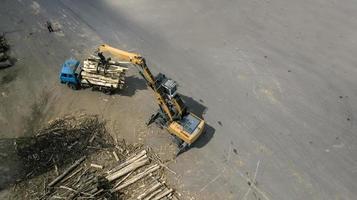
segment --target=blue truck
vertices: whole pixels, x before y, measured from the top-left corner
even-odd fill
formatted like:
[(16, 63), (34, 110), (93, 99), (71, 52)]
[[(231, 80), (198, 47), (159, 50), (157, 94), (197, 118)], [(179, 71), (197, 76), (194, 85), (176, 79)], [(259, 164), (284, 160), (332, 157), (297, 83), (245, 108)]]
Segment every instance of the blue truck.
[(79, 89), (81, 85), (78, 71), (77, 71), (80, 64), (81, 63), (77, 60), (73, 59), (67, 59), (62, 66), (59, 78), (60, 78), (60, 82), (63, 84), (66, 84), (71, 88), (75, 90)]

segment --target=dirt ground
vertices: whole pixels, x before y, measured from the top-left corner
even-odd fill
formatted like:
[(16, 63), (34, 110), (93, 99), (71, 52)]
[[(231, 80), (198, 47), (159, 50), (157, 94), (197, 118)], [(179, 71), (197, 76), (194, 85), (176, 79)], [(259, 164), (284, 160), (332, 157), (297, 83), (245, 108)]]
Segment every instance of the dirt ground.
[[(167, 160), (171, 160), (175, 152), (175, 148), (170, 142), (170, 137), (162, 130), (155, 127), (146, 127), (145, 123), (149, 116), (157, 109), (151, 92), (146, 86), (145, 82), (134, 69), (129, 69), (126, 80), (126, 87), (115, 95), (107, 95), (98, 91), (84, 90), (74, 91), (59, 83), (58, 77), (60, 68), (65, 59), (73, 57), (80, 60), (86, 57), (96, 49), (97, 45), (104, 43), (92, 30), (78, 22), (75, 15), (61, 10), (54, 11), (42, 9), (40, 5), (34, 1), (5, 1), (1, 7), (0, 14), (1, 21), (0, 32), (6, 32), (6, 36), (11, 46), (11, 55), (17, 59), (16, 64), (12, 67), (0, 71), (0, 138), (13, 138), (23, 136), (30, 136), (39, 128), (50, 120), (68, 114), (85, 113), (98, 115), (107, 121), (108, 132), (116, 133), (115, 138), (125, 138), (128, 142), (137, 143), (144, 143), (152, 146)], [(55, 33), (49, 33), (45, 25), (47, 20), (52, 20)], [(1, 193), (6, 196), (6, 190)]]
[[(154, 74), (161, 71), (178, 82), (180, 91), (196, 111), (203, 114), (208, 126), (206, 135), (189, 151), (179, 157), (169, 165), (178, 175), (170, 177), (180, 191), (196, 199), (241, 199), (245, 200), (326, 199), (354, 199), (357, 195), (357, 137), (356, 133), (357, 97), (357, 72), (356, 1), (346, 0), (342, 3), (335, 0), (269, 0), (265, 1), (229, 0), (182, 0), (178, 1), (152, 0), (119, 1), (115, 0), (2, 0), (0, 8), (0, 31), (6, 31), (14, 57), (18, 59), (14, 67), (0, 71), (0, 136), (8, 138), (29, 135), (44, 122), (57, 116), (78, 111), (98, 114), (107, 120), (109, 128), (133, 143), (142, 141), (156, 149), (169, 159), (171, 155), (169, 137), (165, 132), (154, 127), (146, 128), (144, 122), (156, 108), (152, 94), (134, 71), (129, 71), (128, 86), (121, 94), (110, 96), (88, 90), (72, 91), (58, 82), (58, 72), (64, 60), (71, 57), (83, 59), (99, 44), (105, 42), (117, 47), (141, 53), (145, 57)], [(48, 19), (54, 23), (56, 33), (49, 34), (44, 25)]]

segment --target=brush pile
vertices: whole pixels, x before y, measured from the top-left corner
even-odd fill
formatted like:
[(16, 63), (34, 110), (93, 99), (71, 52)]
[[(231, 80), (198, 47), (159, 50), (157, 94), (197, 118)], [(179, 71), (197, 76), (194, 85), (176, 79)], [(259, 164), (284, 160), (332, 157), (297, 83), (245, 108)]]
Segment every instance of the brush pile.
[(141, 199), (139, 200), (177, 199), (174, 195), (174, 190), (169, 187), (165, 182), (165, 176), (166, 170), (170, 170), (150, 148), (145, 148), (139, 144), (132, 145), (125, 142), (125, 140), (117, 141), (110, 137), (106, 132), (104, 123), (100, 121), (95, 117), (84, 116), (79, 118), (68, 117), (50, 122), (49, 126), (41, 130), (36, 137), (36, 141), (46, 141), (43, 138), (51, 138), (55, 140), (57, 144), (47, 141), (51, 145), (42, 146), (37, 149), (33, 147), (34, 144), (39, 145), (39, 143), (33, 142), (27, 147), (27, 157), (36, 157), (37, 163), (31, 158), (26, 164), (34, 166), (32, 175), (32, 179), (28, 179), (15, 185), (13, 194), (17, 194), (13, 199), (109, 199)]

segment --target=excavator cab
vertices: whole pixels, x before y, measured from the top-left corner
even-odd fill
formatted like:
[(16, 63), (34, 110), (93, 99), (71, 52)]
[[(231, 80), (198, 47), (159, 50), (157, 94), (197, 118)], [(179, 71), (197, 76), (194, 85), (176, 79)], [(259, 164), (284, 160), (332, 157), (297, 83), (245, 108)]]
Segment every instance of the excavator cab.
[(156, 83), (156, 88), (163, 94), (165, 94), (168, 99), (171, 99), (176, 96), (177, 92), (177, 83), (171, 79), (167, 78), (164, 74), (160, 73), (155, 77)]
[(166, 79), (164, 83), (161, 85), (164, 87), (165, 93), (170, 99), (174, 97), (176, 95), (177, 87), (177, 86), (176, 82), (170, 79)]

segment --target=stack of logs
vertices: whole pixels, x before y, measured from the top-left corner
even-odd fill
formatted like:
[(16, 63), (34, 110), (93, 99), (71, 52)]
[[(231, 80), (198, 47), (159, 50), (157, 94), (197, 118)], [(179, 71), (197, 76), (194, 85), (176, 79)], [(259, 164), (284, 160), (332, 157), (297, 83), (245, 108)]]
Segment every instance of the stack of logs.
[[(161, 180), (160, 171), (162, 174), (163, 167), (167, 167), (162, 163), (151, 158), (150, 157), (147, 150), (141, 150), (141, 151), (130, 156), (118, 164), (119, 158), (115, 151), (112, 152), (116, 160), (116, 162), (107, 166), (92, 163), (86, 167), (80, 164), (86, 161), (86, 157), (82, 157), (70, 166), (48, 184), (48, 192), (41, 199), (52, 199), (56, 198), (71, 199), (115, 199), (116, 196), (122, 199), (132, 198), (136, 196), (136, 199), (141, 200), (177, 199), (174, 195), (174, 190), (170, 188), (166, 185), (164, 180)], [(106, 170), (103, 168), (109, 168)]]
[[(140, 199), (151, 200), (151, 199), (158, 200), (166, 197), (173, 198), (173, 189), (168, 189), (164, 183), (165, 182), (161, 182), (152, 176), (153, 173), (161, 168), (162, 164), (152, 164), (146, 167), (142, 167), (151, 163), (147, 155), (147, 151), (143, 150), (137, 154), (128, 158), (121, 164), (116, 166), (110, 170), (106, 172), (107, 174), (106, 178), (109, 182), (113, 182), (122, 176), (123, 178), (115, 183), (113, 188), (110, 192), (115, 192), (120, 191), (142, 179), (149, 177), (153, 180), (154, 184), (150, 183), (148, 185), (149, 187), (136, 198), (142, 200)], [(132, 175), (138, 168), (142, 168), (142, 170), (134, 175)]]
[(108, 60), (104, 65), (101, 61), (99, 57), (92, 55), (90, 58), (86, 59), (83, 63), (81, 75), (82, 77), (82, 83), (87, 84), (100, 86), (112, 88), (116, 89), (117, 88), (122, 89), (124, 85), (125, 76), (125, 72), (126, 72), (128, 68), (123, 66), (119, 62)]
[(10, 48), (5, 37), (5, 34), (1, 34), (3, 35), (0, 35), (0, 68), (4, 68), (12, 66), (13, 64), (8, 55), (9, 48)]

